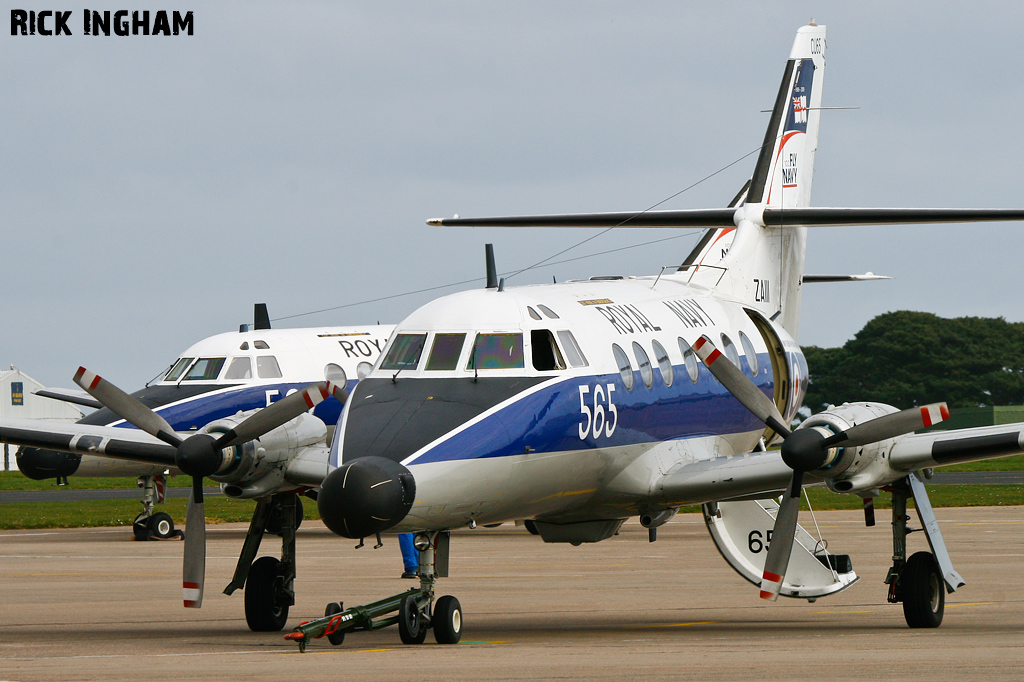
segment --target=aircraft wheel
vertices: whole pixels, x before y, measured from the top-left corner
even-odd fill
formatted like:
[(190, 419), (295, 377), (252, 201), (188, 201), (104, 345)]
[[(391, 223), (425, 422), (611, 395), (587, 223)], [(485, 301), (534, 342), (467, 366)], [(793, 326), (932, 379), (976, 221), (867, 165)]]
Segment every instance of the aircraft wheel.
[(526, 529), (531, 535), (539, 535), (539, 531), (536, 526), (534, 521), (528, 519), (523, 521), (523, 525)]
[[(325, 611), (325, 616), (333, 616), (333, 615), (344, 612), (343, 603), (332, 602), (327, 605)], [(340, 631), (327, 635), (327, 637), (331, 645), (338, 646), (343, 644), (346, 632)]]
[(133, 522), (133, 532), (135, 540), (140, 541), (149, 541), (151, 531), (148, 524), (149, 517), (148, 517), (143, 514), (139, 514)]
[(460, 602), (453, 596), (447, 595), (439, 598), (435, 604), (432, 616), (435, 640), (440, 644), (455, 644), (460, 640), (462, 629), (462, 614)]
[(900, 573), (899, 579), (904, 613), (907, 624), (912, 628), (936, 628), (941, 624), (944, 612), (944, 600), (945, 588), (944, 581), (936, 561), (930, 552), (922, 551), (914, 554), (909, 558)]
[(289, 606), (277, 604), (275, 585), (279, 577), (281, 562), (275, 557), (266, 556), (258, 559), (251, 565), (245, 588), (244, 596), (246, 620), (250, 630), (257, 632), (273, 632), (282, 630), (287, 621)]
[(400, 638), (404, 644), (422, 644), (426, 638), (427, 628), (414, 595), (408, 594), (402, 600), (400, 605), (398, 622)]
[(175, 531), (174, 524), (171, 516), (165, 513), (157, 513), (150, 517), (147, 522), (148, 529), (152, 532), (152, 535), (158, 538), (165, 539), (172, 537)]

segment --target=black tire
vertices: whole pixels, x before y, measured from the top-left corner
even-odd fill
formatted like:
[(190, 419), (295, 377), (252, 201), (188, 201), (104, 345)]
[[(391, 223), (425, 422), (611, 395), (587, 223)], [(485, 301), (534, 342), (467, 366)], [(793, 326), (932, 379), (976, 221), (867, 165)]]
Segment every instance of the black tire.
[[(346, 634), (343, 630), (327, 635), (327, 638), (332, 645), (337, 646), (343, 644)], [(333, 615), (344, 612), (343, 604), (332, 602), (327, 605), (325, 609), (325, 616), (333, 616)]]
[(400, 638), (404, 644), (420, 644), (424, 642), (427, 633), (427, 629), (423, 616), (420, 611), (415, 596), (408, 594), (401, 599), (398, 622)]
[(147, 526), (154, 537), (162, 539), (166, 539), (174, 536), (175, 532), (174, 524), (171, 516), (165, 513), (157, 513), (150, 517), (147, 522)]
[(908, 559), (899, 576), (899, 592), (902, 599), (904, 613), (907, 624), (912, 628), (936, 628), (942, 623), (944, 611), (945, 584), (938, 565), (931, 553), (923, 551), (914, 554)]
[(275, 586), (281, 570), (281, 563), (277, 558), (266, 556), (258, 559), (251, 565), (245, 588), (244, 597), (246, 621), (251, 631), (258, 632), (275, 632), (283, 629), (288, 618), (289, 605), (277, 603)]
[(462, 614), (460, 602), (453, 596), (447, 595), (441, 597), (436, 601), (432, 617), (435, 640), (440, 644), (455, 644), (460, 640), (462, 632)]
[(141, 514), (133, 521), (133, 534), (136, 541), (149, 541), (151, 532), (148, 524), (148, 519), (151, 518)]
[(523, 525), (526, 529), (531, 535), (539, 535), (539, 531), (536, 526), (534, 521), (529, 519), (523, 521)]

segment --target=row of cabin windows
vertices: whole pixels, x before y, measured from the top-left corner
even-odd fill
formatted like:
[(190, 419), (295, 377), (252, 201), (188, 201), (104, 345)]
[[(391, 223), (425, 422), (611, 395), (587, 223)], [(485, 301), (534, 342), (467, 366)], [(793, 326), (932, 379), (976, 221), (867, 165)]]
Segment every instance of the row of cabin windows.
[[(652, 340), (651, 345), (656, 362), (659, 367), (663, 383), (667, 386), (671, 386), (675, 379), (673, 364), (665, 347), (658, 340)], [(652, 388), (654, 380), (652, 364), (647, 351), (637, 342), (632, 342), (632, 349), (642, 381), (647, 388)], [(618, 344), (612, 344), (612, 351), (623, 382), (627, 390), (632, 390), (634, 383), (634, 376), (631, 361), (626, 352)], [(677, 337), (677, 342), (689, 379), (695, 384), (699, 378), (699, 369), (698, 358), (689, 343), (681, 337)], [(739, 336), (751, 376), (756, 377), (759, 369), (759, 361), (753, 345), (749, 338), (741, 331)], [(721, 339), (723, 352), (729, 361), (742, 370), (739, 352), (730, 337), (723, 333)]]
[[(480, 370), (525, 368), (526, 358), (523, 333), (477, 333), (465, 363), (465, 369), (472, 371)], [(588, 364), (573, 335), (567, 330), (557, 331), (557, 340), (549, 329), (531, 330), (532, 367), (539, 371), (551, 371), (584, 366)], [(427, 343), (427, 333), (417, 334), (398, 334), (381, 363), (381, 370), (414, 370), (418, 368)], [(467, 335), (463, 333), (434, 333), (424, 367), (425, 371), (449, 371), (458, 369)]]
[[(182, 381), (215, 380), (219, 378), (226, 364), (228, 369), (223, 373), (223, 380), (244, 380), (253, 378), (253, 358), (246, 356), (232, 357), (229, 364), (226, 357), (202, 357), (198, 358), (184, 357), (177, 360), (162, 379), (169, 382)], [(281, 378), (283, 375), (275, 356), (268, 355), (255, 357), (255, 375), (262, 379)]]

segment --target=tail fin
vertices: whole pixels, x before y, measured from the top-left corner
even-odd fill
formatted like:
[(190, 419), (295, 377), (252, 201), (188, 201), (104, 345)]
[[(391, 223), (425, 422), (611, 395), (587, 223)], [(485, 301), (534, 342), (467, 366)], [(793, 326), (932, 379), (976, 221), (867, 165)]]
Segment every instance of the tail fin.
[(785, 71), (745, 203), (785, 208), (809, 206), (815, 152), (817, 145), (824, 64), (825, 26), (808, 25), (799, 29)]
[(795, 339), (797, 330), (807, 228), (798, 227), (781, 230), (764, 227), (760, 214), (765, 208), (780, 209), (809, 206), (814, 159), (817, 144), (824, 67), (825, 27), (812, 24), (799, 29), (787, 62), (760, 153), (736, 219), (737, 226), (710, 230), (684, 264), (684, 268), (695, 270), (693, 281), (704, 283), (730, 293), (770, 317), (781, 316), (780, 322)]

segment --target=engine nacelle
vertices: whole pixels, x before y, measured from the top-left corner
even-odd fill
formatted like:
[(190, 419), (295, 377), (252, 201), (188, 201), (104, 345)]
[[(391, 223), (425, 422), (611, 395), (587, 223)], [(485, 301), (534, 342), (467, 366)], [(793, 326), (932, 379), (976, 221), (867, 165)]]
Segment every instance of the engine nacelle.
[[(303, 413), (295, 419), (263, 435), (258, 439), (225, 449), (225, 462), (210, 478), (221, 483), (224, 494), (230, 497), (249, 499), (280, 491), (287, 486), (286, 471), (288, 464), (300, 454), (313, 446), (319, 445), (326, 452), (326, 427), (323, 421), (307, 413)], [(229, 431), (254, 413), (250, 411), (214, 421), (204, 427), (200, 431), (217, 437)]]
[[(826, 466), (811, 473), (825, 478), (829, 488), (836, 492), (843, 493), (867, 491), (888, 483), (905, 474), (892, 469), (889, 462), (890, 451), (900, 437), (896, 437), (858, 447), (839, 448), (836, 454)], [(856, 425), (900, 411), (896, 408), (882, 403), (858, 402), (833, 406), (821, 413), (814, 415), (803, 422), (799, 428), (817, 428), (833, 434), (844, 431)]]

